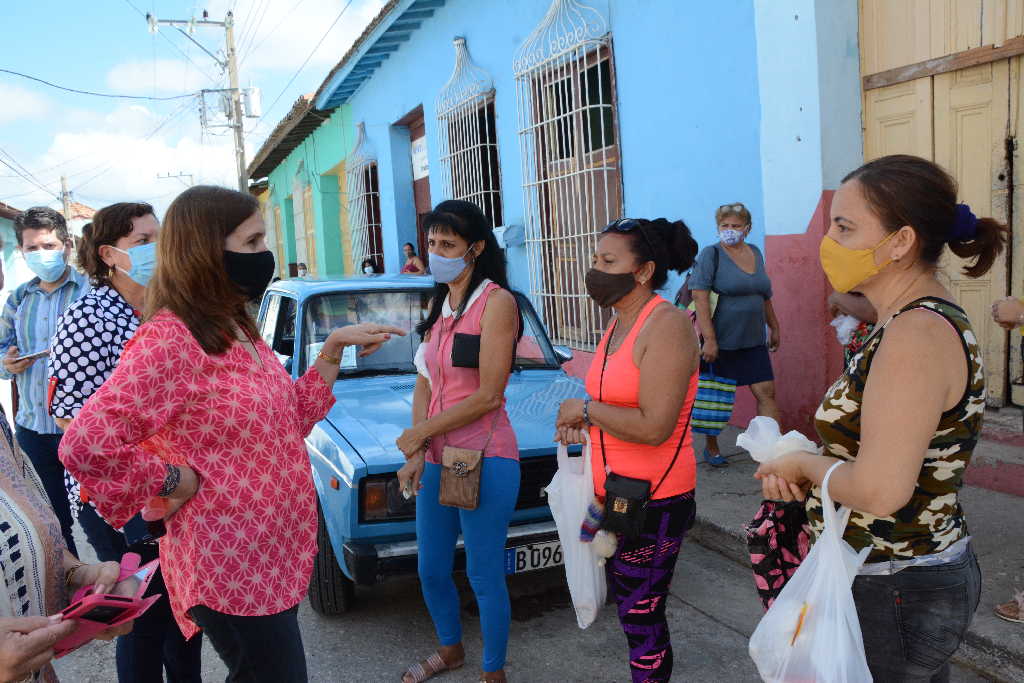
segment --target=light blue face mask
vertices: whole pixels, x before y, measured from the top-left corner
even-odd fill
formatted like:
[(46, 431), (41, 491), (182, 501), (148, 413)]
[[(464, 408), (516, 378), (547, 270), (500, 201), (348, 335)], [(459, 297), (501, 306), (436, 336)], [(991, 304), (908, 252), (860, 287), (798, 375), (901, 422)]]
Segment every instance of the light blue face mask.
[(41, 249), (24, 254), (27, 266), (44, 282), (50, 283), (58, 281), (64, 274), (67, 268), (63, 248), (54, 250)]
[(115, 250), (128, 255), (131, 261), (131, 269), (127, 271), (119, 267), (116, 268), (142, 287), (146, 287), (151, 279), (156, 267), (156, 242), (138, 245), (125, 250), (112, 246)]
[[(465, 260), (465, 256), (454, 258), (441, 256), (431, 252), (429, 255), (429, 265), (431, 274), (436, 282), (443, 283), (450, 283), (459, 277), (469, 264)], [(465, 253), (469, 255), (471, 248)]]
[(721, 230), (719, 233), (720, 240), (726, 245), (733, 246), (740, 243), (744, 237), (744, 231), (729, 228)]

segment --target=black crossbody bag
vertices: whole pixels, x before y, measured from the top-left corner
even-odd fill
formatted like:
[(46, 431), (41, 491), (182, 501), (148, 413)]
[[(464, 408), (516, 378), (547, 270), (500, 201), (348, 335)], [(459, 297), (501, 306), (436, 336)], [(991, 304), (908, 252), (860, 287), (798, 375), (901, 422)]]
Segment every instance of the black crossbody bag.
[[(605, 452), (604, 431), (599, 429), (603, 462), (606, 472), (604, 518), (601, 528), (623, 535), (626, 539), (636, 539), (642, 531), (646, 517), (647, 508), (651, 500), (660, 488), (675, 464), (689, 428), (692, 411), (686, 420), (681, 438), (669, 466), (652, 491), (650, 481), (620, 475), (608, 470)], [(599, 386), (599, 402), (603, 400), (603, 380), (608, 358), (608, 347), (611, 341), (611, 333), (605, 346)]]

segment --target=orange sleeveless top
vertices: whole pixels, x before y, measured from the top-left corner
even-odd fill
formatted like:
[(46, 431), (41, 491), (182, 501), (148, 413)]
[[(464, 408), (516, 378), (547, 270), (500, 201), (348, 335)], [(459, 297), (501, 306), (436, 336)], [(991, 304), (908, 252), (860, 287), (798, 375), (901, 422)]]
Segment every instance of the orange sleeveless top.
[[(590, 429), (595, 493), (602, 498), (605, 494), (604, 482), (606, 478), (605, 463), (610, 470), (621, 476), (650, 480), (654, 499), (668, 498), (693, 490), (696, 483), (696, 465), (692, 441), (692, 431), (686, 425), (697, 393), (698, 375), (696, 371), (689, 379), (685, 398), (673, 432), (665, 442), (655, 446), (624, 441), (606, 432), (603, 436), (603, 448), (601, 430), (594, 425)], [(667, 300), (656, 295), (647, 303), (624, 341), (614, 353), (608, 354), (605, 363), (605, 353), (615, 323), (606, 331), (597, 348), (585, 380), (586, 391), (592, 400), (617, 406), (639, 408), (640, 371), (632, 359), (637, 336), (655, 307)], [(653, 490), (667, 470), (681, 439), (685, 439), (674, 464), (658, 491)]]

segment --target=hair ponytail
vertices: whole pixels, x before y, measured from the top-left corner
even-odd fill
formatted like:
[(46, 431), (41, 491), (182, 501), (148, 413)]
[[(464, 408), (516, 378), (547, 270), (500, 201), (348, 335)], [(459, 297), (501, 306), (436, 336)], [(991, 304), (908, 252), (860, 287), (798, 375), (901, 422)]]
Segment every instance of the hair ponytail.
[(948, 243), (950, 250), (959, 257), (963, 259), (975, 259), (973, 263), (964, 267), (963, 273), (970, 278), (977, 278), (986, 274), (992, 267), (996, 259), (1005, 247), (1009, 234), (1007, 226), (993, 218), (987, 217), (978, 219), (976, 226), (976, 233), (971, 241), (961, 242), (952, 241)]

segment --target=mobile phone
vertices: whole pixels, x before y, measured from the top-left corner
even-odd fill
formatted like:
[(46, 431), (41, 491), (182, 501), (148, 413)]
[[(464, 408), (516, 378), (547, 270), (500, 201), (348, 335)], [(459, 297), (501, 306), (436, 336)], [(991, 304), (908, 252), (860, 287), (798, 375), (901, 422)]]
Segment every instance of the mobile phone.
[(44, 350), (24, 355), (11, 359), (15, 362), (19, 362), (25, 360), (41, 358), (49, 355), (49, 348)]
[(62, 657), (92, 640), (107, 629), (137, 618), (163, 596), (159, 594), (142, 598), (159, 565), (158, 559), (139, 567), (140, 556), (133, 553), (126, 553), (121, 562), (121, 571), (118, 583), (114, 585), (109, 593), (98, 594), (93, 592), (93, 586), (80, 589), (74, 596), (71, 604), (61, 612), (63, 620), (71, 619), (76, 622), (76, 630), (54, 645), (55, 658)]

